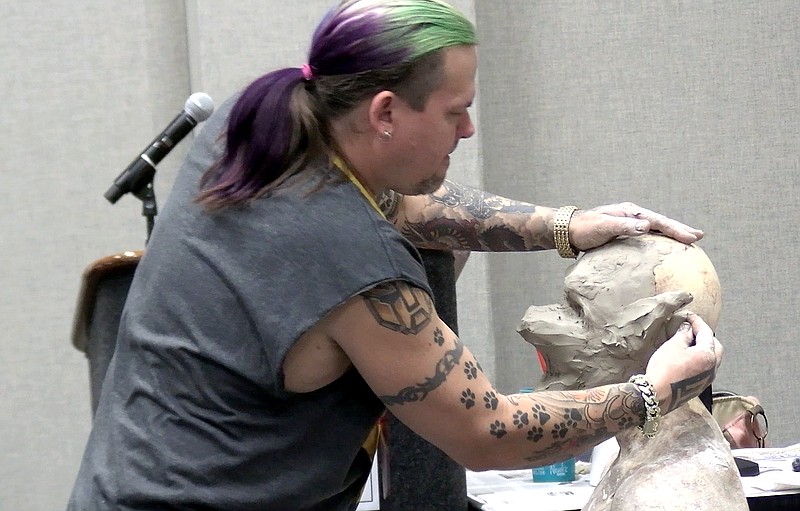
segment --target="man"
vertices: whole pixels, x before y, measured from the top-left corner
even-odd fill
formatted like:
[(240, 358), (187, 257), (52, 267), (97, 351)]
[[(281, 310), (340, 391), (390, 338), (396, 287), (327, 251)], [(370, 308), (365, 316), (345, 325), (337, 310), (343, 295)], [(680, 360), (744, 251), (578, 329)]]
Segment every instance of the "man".
[[(601, 244), (615, 236), (661, 230), (685, 242), (696, 241), (703, 233), (628, 203), (582, 212), (544, 208), (483, 195), (477, 203), (459, 200), (459, 186), (444, 182), (452, 150), (475, 131), (468, 110), (474, 98), (477, 61), (474, 28), (462, 15), (438, 0), (353, 0), (332, 9), (315, 31), (307, 65), (268, 72), (208, 120), (181, 170), (139, 266), (122, 316), (117, 349), (108, 371), (93, 428), (71, 500), (71, 509), (353, 509), (371, 463), (360, 448), (385, 409), (459, 462), (473, 469), (533, 466), (584, 451), (623, 427), (615, 417), (627, 417), (631, 426), (643, 422), (645, 407), (640, 391), (629, 382), (576, 393), (503, 396), (492, 387), (474, 357), (436, 313), (419, 255), (410, 241), (438, 248), (532, 250), (557, 247), (564, 256)], [(677, 400), (670, 385), (692, 377), (711, 382), (722, 351), (705, 323), (698, 318), (671, 340), (646, 375), (665, 406)], [(545, 413), (573, 416), (570, 428), (531, 432), (531, 421)], [(593, 423), (579, 412), (585, 409), (602, 420)], [(225, 147), (214, 146), (221, 128)], [(390, 223), (377, 205), (383, 202)]]

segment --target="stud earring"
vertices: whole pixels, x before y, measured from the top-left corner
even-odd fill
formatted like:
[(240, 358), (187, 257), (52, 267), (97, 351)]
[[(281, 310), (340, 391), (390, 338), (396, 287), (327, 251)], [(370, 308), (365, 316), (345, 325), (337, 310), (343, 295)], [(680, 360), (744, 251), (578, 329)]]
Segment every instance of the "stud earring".
[(388, 130), (384, 130), (380, 137), (381, 140), (386, 141), (391, 140), (392, 136), (392, 133)]

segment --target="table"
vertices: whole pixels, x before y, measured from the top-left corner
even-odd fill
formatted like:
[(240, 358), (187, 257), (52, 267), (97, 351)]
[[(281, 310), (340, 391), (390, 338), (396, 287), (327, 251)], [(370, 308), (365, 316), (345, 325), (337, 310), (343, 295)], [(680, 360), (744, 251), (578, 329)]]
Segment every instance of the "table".
[[(590, 483), (587, 466), (579, 463), (578, 471), (583, 473), (575, 481), (568, 483), (533, 483), (530, 469), (523, 470), (475, 472), (467, 471), (467, 489), (471, 510), (494, 511), (520, 511), (524, 510), (549, 511), (565, 511), (580, 510), (592, 495), (594, 488)], [(800, 473), (791, 471), (791, 461), (800, 455), (800, 443), (786, 448), (752, 449), (733, 450), (734, 456), (752, 460), (759, 464), (760, 472), (758, 476), (740, 478), (751, 511), (795, 511), (800, 510)]]

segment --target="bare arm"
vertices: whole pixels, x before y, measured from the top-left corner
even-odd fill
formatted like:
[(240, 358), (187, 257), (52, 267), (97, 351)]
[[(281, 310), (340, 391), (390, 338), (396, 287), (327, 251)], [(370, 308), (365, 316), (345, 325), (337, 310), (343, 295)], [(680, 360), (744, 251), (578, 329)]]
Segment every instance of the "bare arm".
[[(632, 384), (625, 383), (581, 391), (502, 395), (492, 386), (469, 350), (439, 318), (428, 294), (403, 282), (391, 282), (379, 286), (347, 302), (326, 318), (320, 326), (340, 346), (374, 391), (397, 417), (424, 438), (436, 445), (462, 465), (475, 470), (527, 467), (545, 464), (582, 452), (620, 431), (640, 424), (643, 417), (643, 400)], [(665, 410), (669, 409), (668, 384), (659, 384)], [(674, 371), (667, 376), (676, 380)], [(685, 400), (695, 396), (685, 393)]]
[[(417, 196), (404, 196), (391, 191), (384, 193), (380, 201), (383, 211), (399, 230), (416, 245), (423, 248), (480, 251), (531, 251), (554, 248), (553, 231), (553, 217), (556, 209), (505, 198), (446, 180), (438, 190), (430, 194)], [(577, 211), (573, 216), (569, 230), (570, 243), (579, 250), (587, 250), (603, 244), (616, 237), (624, 235), (634, 236), (653, 231), (662, 233), (685, 243), (692, 243), (704, 237), (701, 231), (631, 203), (621, 203)]]
[(430, 194), (417, 196), (405, 196), (389, 191), (381, 197), (380, 205), (389, 220), (409, 239), (416, 245), (423, 248), (478, 251), (528, 251), (553, 248), (552, 223), (553, 209), (508, 199), (467, 186), (454, 183), (446, 180), (438, 190)]

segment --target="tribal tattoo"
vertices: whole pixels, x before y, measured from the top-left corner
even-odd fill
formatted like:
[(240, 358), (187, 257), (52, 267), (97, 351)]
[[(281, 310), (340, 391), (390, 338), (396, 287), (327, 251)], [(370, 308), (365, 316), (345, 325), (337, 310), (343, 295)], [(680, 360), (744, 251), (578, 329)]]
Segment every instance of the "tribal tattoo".
[(387, 405), (402, 405), (407, 403), (421, 401), (425, 399), (428, 394), (445, 382), (448, 376), (456, 365), (458, 365), (464, 350), (464, 346), (456, 337), (454, 348), (446, 352), (436, 364), (433, 376), (427, 377), (423, 382), (404, 388), (395, 395), (391, 396), (387, 395), (379, 397)]
[(714, 373), (714, 370), (710, 370), (687, 379), (671, 384), (672, 394), (673, 398), (666, 413), (670, 412), (689, 401), (693, 397), (699, 395), (705, 387), (707, 387)]

